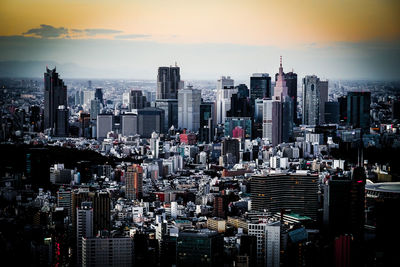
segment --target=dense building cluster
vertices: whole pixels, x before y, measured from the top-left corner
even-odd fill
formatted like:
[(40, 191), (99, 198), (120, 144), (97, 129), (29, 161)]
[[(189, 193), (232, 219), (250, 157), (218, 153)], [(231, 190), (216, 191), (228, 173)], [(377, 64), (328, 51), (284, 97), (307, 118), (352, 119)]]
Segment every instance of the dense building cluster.
[(390, 244), (400, 239), (400, 232), (391, 216), (400, 204), (400, 166), (395, 156), (400, 148), (400, 103), (399, 84), (366, 82), (324, 81), (315, 75), (308, 75), (298, 81), (296, 72), (283, 72), (282, 60), (272, 82), (269, 73), (254, 73), (249, 79), (249, 87), (244, 83), (236, 84), (230, 76), (222, 76), (216, 84), (204, 81), (193, 81), (185, 87), (178, 65), (158, 68), (157, 81), (63, 81), (55, 69), (46, 69), (43, 80), (1, 80), (0, 179), (0, 251), (17, 265), (52, 266), (373, 266), (390, 266), (396, 255), (396, 247)]

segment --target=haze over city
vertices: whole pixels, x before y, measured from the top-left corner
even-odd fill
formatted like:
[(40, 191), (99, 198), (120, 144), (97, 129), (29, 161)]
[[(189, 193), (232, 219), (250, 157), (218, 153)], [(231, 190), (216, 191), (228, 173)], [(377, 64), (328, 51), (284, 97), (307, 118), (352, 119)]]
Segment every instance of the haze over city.
[(57, 66), (65, 78), (100, 78), (155, 79), (154, 72), (158, 66), (176, 63), (183, 67), (182, 73), (185, 79), (214, 79), (223, 74), (229, 74), (237, 79), (245, 79), (253, 72), (271, 72), (280, 55), (284, 56), (285, 66), (298, 72), (301, 76), (312, 73), (330, 79), (396, 80), (400, 72), (400, 33), (399, 2), (390, 0), (380, 1), (371, 0), (363, 1), (283, 1), (182, 1), (176, 0), (166, 1), (92, 1), (63, 1), (12, 1), (4, 0), (0, 4), (0, 77), (39, 77), (43, 72), (36, 67), (46, 65)]

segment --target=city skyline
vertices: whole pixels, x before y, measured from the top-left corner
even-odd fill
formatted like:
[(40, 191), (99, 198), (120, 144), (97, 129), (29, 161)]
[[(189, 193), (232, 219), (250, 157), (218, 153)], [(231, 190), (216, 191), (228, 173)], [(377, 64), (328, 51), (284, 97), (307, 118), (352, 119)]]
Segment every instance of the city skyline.
[(58, 1), (49, 5), (46, 0), (39, 3), (26, 1), (3, 1), (1, 6), (0, 47), (0, 77), (41, 77), (41, 72), (36, 65), (56, 65), (66, 78), (101, 78), (154, 79), (154, 68), (171, 65), (175, 62), (185, 70), (181, 75), (187, 79), (214, 79), (222, 75), (229, 75), (240, 81), (257, 72), (272, 73), (277, 59), (282, 54), (285, 66), (302, 76), (314, 74), (324, 79), (346, 79), (397, 80), (399, 73), (400, 30), (396, 26), (400, 22), (396, 14), (400, 4), (394, 1), (363, 1), (360, 9), (360, 1), (349, 1), (345, 5), (336, 1), (315, 2), (310, 0), (301, 2), (289, 1), (278, 3), (263, 1), (244, 1), (192, 2), (172, 1), (166, 6), (157, 1), (133, 2), (88, 1), (83, 4), (78, 1)]

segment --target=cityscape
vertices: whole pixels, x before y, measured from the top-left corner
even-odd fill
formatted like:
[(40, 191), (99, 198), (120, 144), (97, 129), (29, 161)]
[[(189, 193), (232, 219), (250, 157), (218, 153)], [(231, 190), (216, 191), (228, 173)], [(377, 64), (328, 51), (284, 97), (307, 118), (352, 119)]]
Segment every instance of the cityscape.
[[(335, 22), (343, 34), (338, 34), (320, 16), (309, 20), (317, 23), (320, 18), (330, 38), (319, 32), (320, 24), (310, 27), (309, 41), (317, 43), (304, 49), (302, 35), (305, 25), (300, 19), (298, 33), (292, 32), (290, 47), (286, 47), (286, 34), (293, 30), (284, 28), (297, 22), (298, 12), (273, 4), (278, 13), (268, 19), (256, 9), (266, 8), (263, 1), (235, 1), (228, 7), (228, 2), (183, 3), (175, 0), (164, 11), (188, 11), (174, 21), (187, 21), (188, 25), (180, 25), (173, 36), (168, 27), (174, 24), (166, 19), (164, 31), (154, 31), (153, 18), (159, 14), (159, 1), (129, 4), (120, 0), (114, 5), (106, 1), (77, 8), (78, 1), (54, 3), (71, 21), (36, 12), (37, 7), (45, 9), (46, 0), (32, 7), (24, 22), (17, 22), (19, 3), (3, 2), (0, 10), (16, 24), (14, 33), (5, 23), (0, 29), (0, 253), (3, 266), (196, 266), (255, 267), (318, 266), (397, 266), (400, 231), (395, 217), (400, 207), (400, 31), (392, 26), (398, 19), (399, 5), (390, 1), (379, 7), (369, 0), (349, 19), (347, 11), (336, 13), (350, 26)], [(255, 22), (274, 21), (276, 17), (283, 18), (279, 28), (269, 33), (277, 43), (248, 32)], [(213, 11), (243, 11), (243, 21), (220, 22), (226, 31), (216, 38), (211, 24), (220, 30)], [(384, 32), (372, 28), (367, 34), (362, 23), (371, 10)], [(304, 1), (305, 6), (319, 10), (342, 8), (343, 3), (316, 4), (312, 1)], [(261, 48), (271, 52), (266, 61), (262, 53), (241, 64), (239, 58)], [(133, 30), (117, 26), (121, 18), (129, 18)], [(224, 39), (232, 28), (248, 42), (230, 35), (232, 44)], [(101, 17), (110, 24), (101, 24), (97, 16), (103, 12), (121, 17)], [(62, 21), (63, 27), (43, 24), (45, 19)], [(210, 16), (202, 24), (195, 21), (201, 11)], [(136, 18), (131, 17), (122, 10), (133, 4)], [(81, 18), (79, 14), (90, 7), (94, 13)], [(99, 28), (93, 28), (89, 18), (99, 24)], [(352, 7), (359, 2), (351, 0), (348, 6)], [(366, 42), (372, 47), (361, 51)], [(341, 43), (340, 50), (331, 42)], [(86, 47), (93, 45), (93, 55)], [(194, 20), (188, 21), (189, 10)], [(289, 15), (297, 17), (285, 22)], [(200, 64), (193, 64), (192, 55)], [(67, 16), (76, 11), (76, 17)]]

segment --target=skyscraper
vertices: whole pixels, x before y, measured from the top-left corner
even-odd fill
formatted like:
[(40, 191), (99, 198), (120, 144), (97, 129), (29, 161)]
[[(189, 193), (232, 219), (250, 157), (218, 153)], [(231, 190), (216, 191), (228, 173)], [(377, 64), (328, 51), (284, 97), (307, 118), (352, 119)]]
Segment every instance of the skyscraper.
[(177, 94), (179, 89), (183, 88), (183, 81), (180, 80), (180, 69), (176, 64), (175, 67), (169, 66), (171, 67), (159, 67), (158, 71), (157, 82), (157, 99), (177, 99)]
[(328, 100), (328, 81), (321, 81), (317, 76), (314, 75), (310, 76), (303, 77), (302, 92), (303, 97), (302, 102), (302, 113), (303, 111), (302, 123), (308, 125), (319, 125), (324, 123), (324, 114), (325, 104)]
[(95, 96), (94, 94), (95, 99), (98, 99), (103, 106), (104, 102), (102, 88), (96, 88), (95, 91)]
[(364, 131), (368, 131), (370, 126), (370, 115), (371, 93), (369, 92), (348, 92), (347, 97), (347, 123), (351, 125), (355, 128), (360, 128), (364, 130)]
[(271, 78), (268, 73), (254, 73), (250, 78), (250, 97), (253, 103), (255, 99), (271, 98), (272, 96), (271, 82)]
[(77, 266), (81, 266), (82, 262), (82, 238), (92, 237), (93, 235), (93, 211), (92, 202), (82, 202), (80, 207), (76, 208), (77, 216), (77, 221), (76, 219), (77, 224), (76, 227), (77, 231), (76, 233), (77, 247), (76, 245), (77, 251), (76, 255), (77, 257)]
[(173, 126), (177, 128), (178, 126), (178, 100), (176, 99), (157, 99), (155, 102), (155, 107), (164, 111), (163, 116), (163, 123), (162, 128), (163, 126), (162, 132), (166, 132)]
[(122, 132), (121, 132), (123, 136), (132, 136), (137, 134), (138, 133), (137, 128), (137, 115), (135, 114), (125, 114), (121, 115), (121, 120)]
[(96, 138), (99, 140), (102, 140), (106, 138), (108, 132), (112, 131), (113, 127), (113, 115), (109, 114), (99, 114), (97, 117), (97, 134)]
[[(292, 99), (293, 103), (293, 119), (296, 124), (297, 122), (297, 74), (292, 71), (292, 72), (283, 73), (283, 76), (286, 83), (286, 85), (288, 89), (288, 96)], [(275, 81), (279, 80), (278, 79), (279, 73), (276, 73), (275, 77)]]
[[(46, 67), (46, 71), (44, 74), (44, 129), (56, 129), (58, 121), (57, 118), (57, 109), (61, 106), (67, 107), (67, 88), (64, 84), (63, 80), (59, 78), (59, 74), (56, 72), (56, 68), (51, 70)], [(60, 123), (65, 124), (65, 121), (58, 120)], [(67, 121), (68, 124), (68, 117), (62, 119)]]
[(97, 98), (96, 98), (90, 101), (90, 118), (92, 121), (97, 119), (97, 117), (100, 113), (100, 100)]
[(282, 142), (282, 103), (277, 100), (263, 100), (263, 111), (262, 134), (262, 138), (268, 139), (273, 146), (275, 146)]
[(197, 89), (193, 89), (190, 85), (187, 89), (183, 89), (178, 91), (178, 124), (179, 128), (186, 129), (193, 132), (197, 132), (200, 127), (200, 115), (201, 95), (201, 91)]
[(156, 108), (147, 108), (139, 110), (138, 111), (138, 132), (141, 137), (146, 138), (150, 138), (152, 133), (155, 132), (160, 133), (164, 133), (164, 110)]
[(204, 141), (207, 143), (211, 142), (213, 140), (214, 126), (215, 104), (216, 103), (210, 102), (208, 103), (201, 103), (200, 108), (200, 128), (199, 132), (200, 136), (200, 141)]
[(56, 118), (57, 116), (56, 122), (55, 135), (58, 136), (67, 136), (69, 131), (69, 125), (68, 121), (69, 117), (69, 110), (66, 106), (62, 105), (60, 105), (57, 109)]
[(128, 166), (126, 174), (126, 197), (129, 199), (133, 200), (137, 199), (141, 199), (143, 190), (143, 169), (140, 165), (134, 164), (130, 166)]
[(143, 95), (141, 90), (131, 90), (129, 94), (129, 110), (131, 111), (135, 109), (142, 109), (146, 107), (147, 105), (146, 96)]
[(282, 127), (280, 140), (287, 143), (292, 136), (293, 134), (293, 120), (294, 120), (293, 116), (294, 102), (292, 98), (288, 94), (288, 87), (287, 87), (282, 65), (282, 56), (280, 59), (280, 65), (275, 87), (274, 90), (274, 95), (273, 99), (281, 101), (282, 113), (280, 127)]
[(230, 78), (230, 76), (224, 77), (226, 76), (222, 76), (217, 82), (217, 101), (216, 99), (217, 105), (217, 123), (219, 124), (224, 123), (226, 115), (226, 112), (230, 110), (231, 108), (231, 98), (233, 94), (237, 93), (237, 89), (235, 88), (234, 87), (234, 80)]

